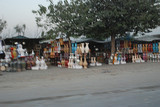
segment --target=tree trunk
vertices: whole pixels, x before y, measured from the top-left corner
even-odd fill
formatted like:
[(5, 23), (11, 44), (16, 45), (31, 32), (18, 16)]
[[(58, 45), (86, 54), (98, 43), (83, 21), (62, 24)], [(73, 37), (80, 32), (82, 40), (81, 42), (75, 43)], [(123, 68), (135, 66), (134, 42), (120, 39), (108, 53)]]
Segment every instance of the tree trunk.
[(111, 55), (114, 54), (115, 54), (115, 35), (112, 35), (111, 38)]

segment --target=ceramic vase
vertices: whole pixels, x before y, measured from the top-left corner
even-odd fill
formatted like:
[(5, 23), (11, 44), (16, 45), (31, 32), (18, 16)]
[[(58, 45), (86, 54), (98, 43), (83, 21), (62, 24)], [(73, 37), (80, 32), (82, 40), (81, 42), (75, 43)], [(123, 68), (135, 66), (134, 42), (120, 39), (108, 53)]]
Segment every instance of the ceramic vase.
[(77, 52), (77, 43), (75, 43), (74, 52), (74, 54), (76, 50)]
[(83, 64), (82, 55), (80, 59), (79, 65), (82, 66)]
[(91, 57), (91, 63), (94, 63), (93, 57)]
[(88, 65), (86, 58), (86, 56), (84, 56), (84, 60), (83, 65), (84, 69), (86, 69)]
[(89, 43), (86, 43), (85, 49), (85, 53), (89, 53)]
[(81, 47), (80, 48), (83, 55), (85, 48), (84, 47), (84, 43), (81, 43)]

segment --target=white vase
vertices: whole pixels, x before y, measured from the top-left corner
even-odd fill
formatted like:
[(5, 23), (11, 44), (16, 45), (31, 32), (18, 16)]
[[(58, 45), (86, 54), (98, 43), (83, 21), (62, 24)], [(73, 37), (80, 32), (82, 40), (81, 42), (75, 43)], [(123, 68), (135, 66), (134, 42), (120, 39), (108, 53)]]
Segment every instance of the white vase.
[(80, 48), (82, 53), (84, 53), (85, 48), (84, 47), (84, 43), (81, 43), (81, 47)]
[(85, 49), (85, 53), (89, 53), (89, 43), (86, 43)]

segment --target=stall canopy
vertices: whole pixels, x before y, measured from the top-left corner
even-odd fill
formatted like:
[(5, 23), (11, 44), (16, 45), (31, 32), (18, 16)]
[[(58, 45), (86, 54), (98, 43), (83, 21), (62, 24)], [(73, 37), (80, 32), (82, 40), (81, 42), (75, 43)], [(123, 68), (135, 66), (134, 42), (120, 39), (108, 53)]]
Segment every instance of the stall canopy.
[(39, 44), (39, 41), (44, 39), (42, 38), (30, 38), (20, 35), (10, 38), (7, 38), (4, 40), (6, 45), (10, 45), (15, 46), (17, 44), (22, 44), (23, 46), (23, 48), (25, 48), (30, 51), (31, 50), (35, 47), (36, 44)]

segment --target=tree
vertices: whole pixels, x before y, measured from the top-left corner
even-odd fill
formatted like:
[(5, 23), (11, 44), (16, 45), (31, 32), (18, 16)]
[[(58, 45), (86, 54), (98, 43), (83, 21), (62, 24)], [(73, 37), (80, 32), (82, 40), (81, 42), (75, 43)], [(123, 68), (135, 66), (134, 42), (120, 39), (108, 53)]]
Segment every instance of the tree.
[(58, 2), (58, 4), (54, 5), (52, 1), (50, 0), (50, 4), (47, 8), (41, 5), (39, 5), (40, 9), (32, 12), (40, 16), (36, 17), (37, 25), (41, 27), (44, 27), (51, 35), (53, 32), (56, 34), (59, 32), (63, 33), (61, 34), (66, 34), (68, 38), (71, 36), (76, 36), (85, 35), (88, 37), (97, 38), (102, 39), (111, 36), (111, 53), (114, 54), (115, 52), (115, 38), (121, 36), (125, 36), (127, 32), (134, 32), (135, 35), (139, 32), (149, 32), (151, 28), (152, 29), (155, 28), (160, 25), (160, 9), (159, 11), (160, 2), (156, 0), (71, 0), (71, 3), (66, 0)]
[(106, 32), (101, 36), (109, 37), (107, 36), (111, 36), (111, 44), (112, 48), (111, 49), (111, 53), (114, 54), (115, 52), (115, 37), (120, 36), (126, 36), (124, 35), (128, 32), (134, 32), (134, 34), (137, 34), (139, 32), (149, 32), (151, 28), (152, 29), (155, 28), (160, 25), (160, 14), (159, 1), (151, 0), (100, 0), (102, 1), (96, 0), (88, 0), (87, 2), (90, 9), (90, 13), (94, 15), (97, 18), (94, 20), (99, 20), (95, 22), (97, 23), (90, 23), (97, 29), (98, 29), (97, 25), (100, 26), (104, 27), (103, 28), (102, 32)]
[(0, 20), (0, 33), (2, 33), (3, 29), (7, 26), (7, 22), (1, 19)]
[[(58, 2), (56, 5), (50, 0), (50, 4), (48, 7), (42, 6), (44, 5), (39, 5), (39, 10), (35, 11), (31, 11), (36, 14), (39, 17), (36, 17), (36, 21), (38, 26), (41, 27), (43, 27), (46, 31), (47, 29), (47, 33), (46, 33), (49, 37), (58, 36), (59, 33), (65, 35), (69, 40), (69, 46), (71, 46), (70, 40), (70, 36), (74, 36), (76, 37), (80, 36), (86, 32), (83, 32), (84, 28), (82, 22), (83, 22), (85, 18), (81, 15), (83, 14), (87, 6), (84, 6), (83, 0), (72, 0), (69, 2), (66, 0)], [(44, 33), (45, 32), (41, 33), (44, 34)], [(71, 52), (71, 47), (70, 50)], [(51, 36), (52, 35), (54, 36)]]
[(25, 33), (26, 25), (24, 24), (22, 25), (17, 25), (13, 28), (15, 29), (17, 34), (19, 35), (23, 35), (24, 37)]

